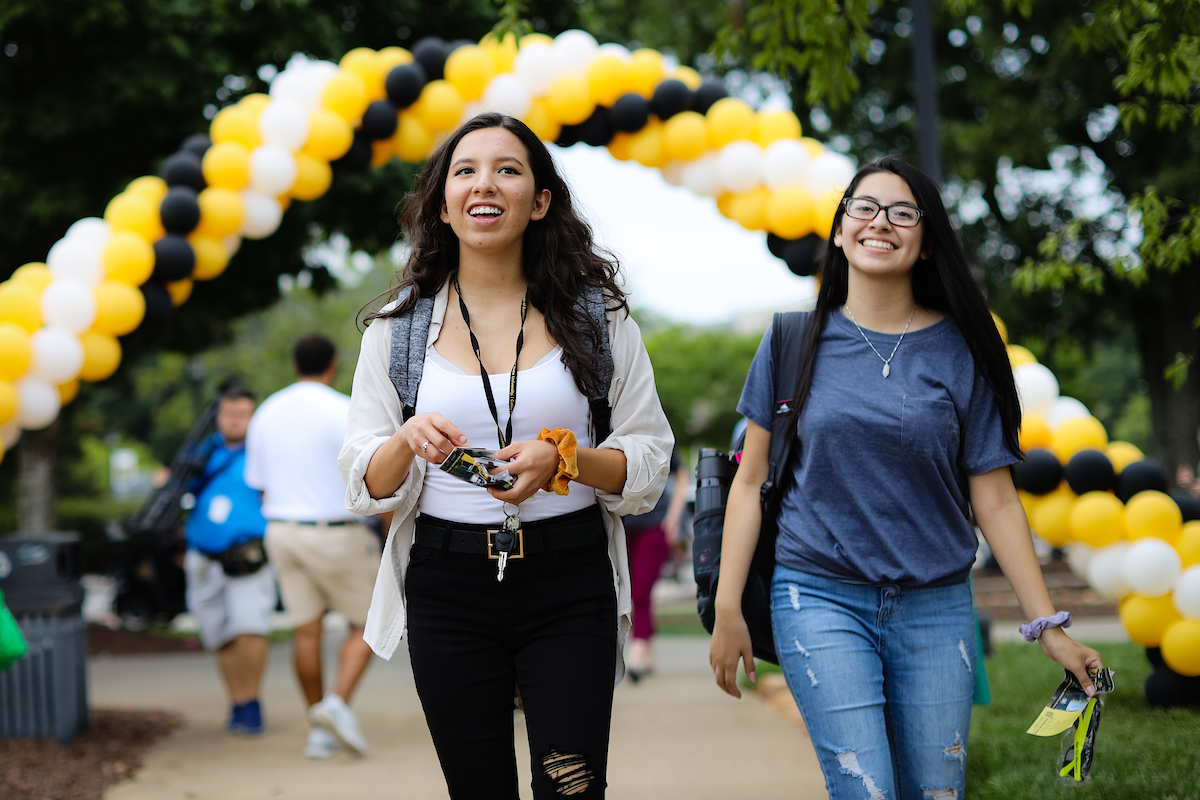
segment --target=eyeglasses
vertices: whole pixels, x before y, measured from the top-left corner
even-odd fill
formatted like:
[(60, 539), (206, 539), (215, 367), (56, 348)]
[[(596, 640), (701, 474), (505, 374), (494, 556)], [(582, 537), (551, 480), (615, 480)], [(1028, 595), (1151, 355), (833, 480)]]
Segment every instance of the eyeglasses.
[(909, 204), (897, 204), (882, 206), (877, 202), (869, 199), (852, 197), (843, 200), (843, 206), (846, 214), (852, 218), (864, 221), (870, 221), (875, 219), (882, 209), (885, 213), (888, 223), (898, 227), (916, 227), (925, 212)]

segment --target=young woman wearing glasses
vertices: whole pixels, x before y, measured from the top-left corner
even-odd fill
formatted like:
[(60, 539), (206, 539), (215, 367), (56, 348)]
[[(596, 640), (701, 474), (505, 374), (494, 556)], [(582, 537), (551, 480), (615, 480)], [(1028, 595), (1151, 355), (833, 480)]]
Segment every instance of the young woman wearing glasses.
[[(771, 599), (775, 646), (822, 766), (831, 799), (962, 797), (976, 658), (974, 623), (968, 576), (978, 546), (972, 515), (1004, 570), (1030, 622), (1027, 638), (1039, 638), (1044, 653), (1075, 674), (1090, 694), (1094, 690), (1087, 669), (1102, 667), (1099, 653), (1068, 638), (1045, 586), (1008, 467), (1022, 458), (1018, 443), (1019, 405), (1007, 354), (933, 182), (917, 169), (890, 156), (866, 166), (855, 176), (836, 215), (808, 336), (796, 358), (803, 364), (794, 402), (799, 454), (786, 469)], [(739, 660), (753, 677), (751, 643), (741, 611), (741, 596), (760, 527), (759, 489), (766, 477), (775, 395), (769, 330), (754, 361), (738, 408), (749, 420), (743, 457), (729, 496), (710, 660), (719, 686), (736, 697)]]

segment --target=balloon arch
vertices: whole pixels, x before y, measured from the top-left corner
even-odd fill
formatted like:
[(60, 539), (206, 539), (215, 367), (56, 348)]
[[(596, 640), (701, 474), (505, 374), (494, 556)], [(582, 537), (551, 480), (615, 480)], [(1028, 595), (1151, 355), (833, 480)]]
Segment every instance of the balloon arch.
[[(336, 64), (296, 57), (272, 80), (268, 94), (252, 94), (216, 113), (208, 135), (194, 135), (163, 163), (161, 176), (138, 177), (108, 203), (102, 218), (81, 218), (50, 250), (44, 263), (25, 264), (0, 286), (0, 459), (25, 431), (47, 427), (85, 381), (101, 381), (114, 373), (122, 358), (119, 338), (186, 301), (195, 281), (219, 277), (243, 238), (262, 239), (275, 231), (291, 201), (312, 201), (327, 191), (337, 171), (362, 171), (397, 159), (419, 163), (459, 123), (481, 111), (503, 111), (524, 120), (544, 141), (607, 147), (612, 156), (660, 169), (665, 181), (715, 199), (719, 211), (748, 229), (767, 232), (769, 249), (799, 274), (808, 274), (855, 166), (848, 158), (803, 135), (799, 118), (789, 110), (759, 111), (655, 51), (599, 43), (587, 32), (572, 29), (554, 38), (539, 34), (456, 46), (428, 37), (412, 48), (354, 49)], [(1200, 508), (1167, 495), (1166, 474), (1127, 443), (1109, 443), (1104, 427), (1076, 400), (1058, 397), (1057, 380), (1023, 348), (1010, 347), (1024, 410), (1022, 444), (1034, 456), (1017, 471), (1033, 528), (1054, 545), (1070, 547), (1072, 564), (1101, 595), (1121, 600), (1121, 615), (1132, 638), (1147, 647), (1159, 647), (1175, 674), (1200, 675), (1200, 520)]]

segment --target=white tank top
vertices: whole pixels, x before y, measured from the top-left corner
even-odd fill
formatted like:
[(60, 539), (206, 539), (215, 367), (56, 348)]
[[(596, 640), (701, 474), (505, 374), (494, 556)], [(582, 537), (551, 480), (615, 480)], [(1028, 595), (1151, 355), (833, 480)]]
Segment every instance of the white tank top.
[[(571, 374), (561, 360), (561, 346), (557, 346), (530, 369), (518, 371), (517, 396), (512, 418), (513, 441), (534, 440), (542, 428), (566, 428), (575, 433), (579, 447), (590, 447), (588, 401), (578, 390)], [(427, 348), (415, 412), (420, 413), (437, 411), (468, 435), (468, 446), (499, 450), (497, 426), (490, 412), (480, 376), (469, 375), (443, 357), (432, 344)], [(419, 503), (420, 513), (464, 523), (493, 523), (505, 520), (504, 504), (480, 488), (459, 480), (431, 465), (426, 474)], [(568, 496), (539, 491), (520, 505), (520, 519), (530, 521), (545, 519), (580, 510), (595, 503), (595, 489), (572, 482)], [(509, 373), (489, 376), (502, 430), (508, 423)]]

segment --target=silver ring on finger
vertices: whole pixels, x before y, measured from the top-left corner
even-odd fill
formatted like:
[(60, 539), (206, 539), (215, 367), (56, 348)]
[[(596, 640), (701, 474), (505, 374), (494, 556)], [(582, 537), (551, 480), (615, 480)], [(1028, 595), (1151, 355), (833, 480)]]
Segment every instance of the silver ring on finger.
[(425, 455), (431, 443), (431, 442), (427, 441), (422, 445), (421, 450), (422, 454)]

